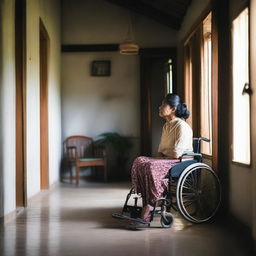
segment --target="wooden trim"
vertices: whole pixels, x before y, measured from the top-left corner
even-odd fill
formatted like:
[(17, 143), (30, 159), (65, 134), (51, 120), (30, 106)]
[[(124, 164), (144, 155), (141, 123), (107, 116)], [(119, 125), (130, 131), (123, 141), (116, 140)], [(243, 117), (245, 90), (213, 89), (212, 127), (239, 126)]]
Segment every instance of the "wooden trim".
[(76, 162), (76, 166), (80, 167), (87, 166), (102, 166), (106, 163), (105, 162), (104, 160), (94, 160), (90, 161), (78, 161)]
[(197, 30), (201, 23), (207, 16), (211, 11), (212, 9), (212, 3), (209, 3), (206, 7), (201, 13), (197, 19), (190, 28), (182, 41), (182, 44), (183, 46), (187, 44), (190, 39), (194, 34)]
[[(185, 101), (188, 105), (189, 109), (191, 112), (190, 118), (188, 119), (188, 123), (192, 126), (193, 132), (195, 137), (200, 137), (200, 95), (201, 73), (201, 42), (202, 26), (198, 25), (196, 30), (193, 35), (184, 47), (184, 53), (185, 51), (183, 63), (184, 67), (184, 87), (183, 92), (184, 90)], [(189, 67), (190, 62), (192, 63), (192, 67), (190, 71)], [(189, 69), (189, 74), (187, 73), (186, 69)]]
[(16, 0), (15, 3), (15, 61), (16, 73), (15, 77), (16, 81), (16, 205), (17, 207), (22, 206), (22, 207), (27, 205), (26, 182), (26, 0)]
[(69, 140), (72, 139), (79, 139), (92, 140), (90, 141), (94, 140), (90, 137), (83, 136), (79, 135), (73, 135), (75, 136), (70, 136), (65, 139), (64, 142), (64, 143)]
[(114, 51), (118, 51), (119, 49), (119, 45), (117, 44), (71, 44), (67, 45), (62, 45), (61, 50), (63, 52), (97, 52)]
[[(119, 44), (69, 44), (67, 45), (63, 45), (61, 46), (61, 50), (63, 53), (68, 52), (104, 52), (119, 51)], [(139, 55), (156, 56), (164, 56), (169, 54), (173, 54), (176, 55), (176, 48), (172, 47), (158, 47), (156, 48), (140, 48), (139, 53)]]
[(236, 165), (237, 166), (248, 168), (251, 168), (252, 167), (252, 163), (248, 164), (246, 164), (232, 160), (232, 164)]
[(213, 136), (212, 140), (213, 144), (213, 168), (218, 174), (222, 184), (222, 211), (228, 211), (229, 207), (229, 193), (230, 183), (229, 179), (230, 159), (230, 115), (231, 111), (230, 106), (230, 92), (231, 94), (230, 85), (231, 87), (230, 78), (230, 35), (231, 35), (229, 19), (229, 5), (228, 1), (223, 1), (213, 0), (212, 21), (212, 74), (213, 112)]
[(48, 67), (49, 45), (49, 37), (45, 27), (41, 19), (40, 20), (40, 49), (40, 165), (41, 189), (49, 189), (49, 159), (48, 128), (49, 130), (48, 121)]
[(212, 159), (213, 169), (217, 170), (218, 166), (218, 64), (219, 60), (218, 43), (218, 23), (217, 16), (214, 10), (212, 12), (212, 153), (213, 161)]

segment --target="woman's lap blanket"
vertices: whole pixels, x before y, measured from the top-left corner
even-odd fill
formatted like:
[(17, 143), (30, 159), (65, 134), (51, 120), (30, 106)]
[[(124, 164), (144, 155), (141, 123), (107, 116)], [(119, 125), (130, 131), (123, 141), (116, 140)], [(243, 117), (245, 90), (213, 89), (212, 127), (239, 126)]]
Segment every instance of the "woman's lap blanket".
[(154, 205), (157, 199), (161, 197), (168, 184), (168, 180), (166, 177), (170, 168), (180, 161), (176, 159), (166, 159), (147, 157), (142, 157), (135, 158), (132, 168), (131, 173), (132, 185), (135, 189), (137, 193), (141, 193), (143, 201), (143, 206), (148, 205), (146, 204)]

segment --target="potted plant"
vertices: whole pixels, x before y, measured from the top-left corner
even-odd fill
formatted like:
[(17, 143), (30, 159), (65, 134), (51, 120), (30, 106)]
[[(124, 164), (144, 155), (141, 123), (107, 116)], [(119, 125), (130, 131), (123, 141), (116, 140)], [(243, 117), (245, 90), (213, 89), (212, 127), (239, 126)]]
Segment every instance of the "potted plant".
[[(122, 179), (127, 178), (126, 175), (126, 171), (130, 153), (131, 149), (133, 145), (131, 138), (127, 136), (123, 136), (116, 132), (107, 132), (99, 135), (97, 140), (96, 142), (98, 145), (103, 144), (108, 148), (106, 149), (111, 148), (107, 151), (108, 158), (109, 160), (109, 155), (113, 155), (110, 158), (110, 160), (112, 163), (114, 175), (115, 178), (120, 178)], [(112, 151), (112, 154), (108, 154), (111, 152), (108, 152), (108, 151)]]

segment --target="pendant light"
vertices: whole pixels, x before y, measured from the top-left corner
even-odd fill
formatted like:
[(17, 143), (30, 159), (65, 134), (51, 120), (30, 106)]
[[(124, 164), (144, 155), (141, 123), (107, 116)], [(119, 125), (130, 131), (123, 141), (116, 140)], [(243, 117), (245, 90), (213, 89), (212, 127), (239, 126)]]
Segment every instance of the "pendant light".
[(137, 55), (139, 51), (139, 46), (135, 42), (132, 28), (132, 24), (131, 15), (129, 15), (129, 21), (127, 35), (124, 41), (125, 42), (120, 43), (119, 46), (120, 54), (125, 55)]

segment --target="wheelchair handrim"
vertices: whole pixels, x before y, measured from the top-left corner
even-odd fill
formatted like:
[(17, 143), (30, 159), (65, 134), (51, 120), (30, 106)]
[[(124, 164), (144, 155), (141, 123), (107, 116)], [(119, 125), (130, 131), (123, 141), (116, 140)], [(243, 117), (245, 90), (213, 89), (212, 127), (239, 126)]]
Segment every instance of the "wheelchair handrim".
[[(195, 223), (202, 223), (207, 221), (211, 219), (216, 213), (219, 207), (221, 199), (221, 189), (219, 180), (216, 174), (212, 169), (212, 168), (205, 164), (201, 163), (196, 163), (189, 166), (183, 171), (183, 172), (178, 181), (176, 193), (177, 203), (179, 212), (189, 221)], [(186, 180), (186, 179), (190, 174), (196, 170), (197, 169), (204, 169), (210, 172), (214, 177), (217, 183), (217, 187), (216, 188), (218, 189), (217, 194), (218, 196), (217, 201), (218, 199), (217, 204), (215, 208), (211, 213), (209, 217), (202, 219), (197, 219), (193, 217), (187, 212), (186, 208), (183, 203), (182, 196), (182, 189)]]

